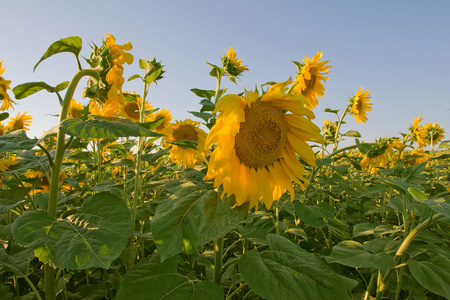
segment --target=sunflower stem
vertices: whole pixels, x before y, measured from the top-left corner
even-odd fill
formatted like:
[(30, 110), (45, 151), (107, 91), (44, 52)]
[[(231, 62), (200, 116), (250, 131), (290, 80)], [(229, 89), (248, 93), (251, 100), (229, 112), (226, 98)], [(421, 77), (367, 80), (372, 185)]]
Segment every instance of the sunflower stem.
[(223, 255), (224, 237), (221, 237), (214, 241), (214, 251), (215, 255), (214, 260), (214, 264), (215, 268), (214, 273), (214, 282), (218, 284), (219, 286), (221, 285), (222, 277), (222, 271), (221, 273), (223, 262)]
[(339, 140), (338, 142), (338, 138), (340, 134), (340, 128), (343, 122), (343, 120), (351, 106), (351, 104), (350, 104), (348, 105), (347, 105), (338, 123), (336, 130), (334, 139), (333, 152), (334, 153), (338, 146)]
[[(65, 135), (60, 126), (58, 129), (57, 136), (56, 151), (51, 176), (48, 211), (50, 215), (56, 218), (57, 208), (57, 200), (59, 185), (59, 180), (61, 168), (65, 150)], [(82, 77), (86, 76), (90, 76), (96, 79), (99, 77), (97, 70), (87, 69), (83, 69), (77, 72), (76, 72), (69, 85), (64, 98), (59, 117), (59, 124), (67, 118), (69, 106), (76, 88)], [(45, 264), (45, 292), (47, 300), (54, 299), (56, 298), (55, 271), (49, 264)]]

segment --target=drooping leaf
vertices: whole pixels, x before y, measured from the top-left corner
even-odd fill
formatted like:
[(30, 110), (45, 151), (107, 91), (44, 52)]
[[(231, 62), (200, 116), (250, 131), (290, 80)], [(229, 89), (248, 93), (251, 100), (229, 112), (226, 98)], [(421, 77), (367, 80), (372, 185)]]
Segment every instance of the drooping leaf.
[(0, 152), (13, 152), (23, 150), (27, 150), (32, 148), (37, 145), (38, 139), (32, 139), (28, 138), (24, 130), (16, 130), (9, 133), (0, 136)]
[(211, 101), (211, 98), (215, 95), (215, 91), (213, 90), (205, 90), (194, 88), (190, 90), (198, 96), (202, 98), (205, 98)]
[(444, 297), (450, 300), (450, 261), (448, 258), (441, 256), (436, 256), (431, 262), (425, 261), (420, 262), (415, 260), (411, 260), (408, 264), (409, 269), (414, 278), (424, 287), (428, 290), (434, 293)]
[(11, 189), (5, 190), (0, 190), (0, 215), (5, 213), (9, 210), (14, 208), (22, 204), (25, 200), (26, 195), (30, 192), (31, 188), (29, 187), (20, 187), (18, 186)]
[(29, 83), (24, 83), (16, 86), (12, 89), (16, 99), (22, 99), (27, 97), (44, 89), (51, 93), (57, 92), (56, 88), (51, 86), (44, 82), (27, 82)]
[(294, 204), (295, 208), (295, 212), (302, 222), (305, 222), (306, 225), (311, 226), (315, 228), (322, 228), (327, 225), (327, 224), (324, 218), (324, 215), (317, 207), (313, 206), (309, 206), (299, 201), (295, 201)]
[(199, 112), (191, 111), (187, 111), (190, 113), (199, 118), (200, 118), (206, 122), (208, 122), (208, 121), (213, 115), (211, 113)]
[(338, 110), (333, 110), (329, 108), (325, 108), (324, 111), (327, 112), (336, 114), (339, 112), (339, 108)]
[(162, 259), (164, 260), (178, 253), (194, 253), (197, 247), (214, 239), (224, 235), (236, 226), (245, 216), (247, 212), (248, 206), (244, 205), (231, 209), (235, 202), (233, 197), (221, 199), (216, 191), (199, 189), (194, 183), (186, 183), (178, 186), (176, 192), (158, 205), (155, 215), (151, 222), (151, 226), (154, 239)]
[(114, 117), (103, 117), (98, 116), (84, 121), (77, 118), (72, 118), (64, 120), (61, 124), (61, 130), (69, 135), (84, 138), (115, 138), (122, 137), (141, 136), (156, 137), (160, 135), (145, 128), (139, 124), (127, 119), (123, 119)]
[(35, 250), (36, 256), (45, 263), (50, 261), (59, 268), (76, 269), (84, 269), (94, 267), (108, 268), (113, 261), (119, 256), (125, 247), (131, 232), (131, 218), (129, 210), (121, 198), (108, 193), (99, 193), (92, 196), (86, 200), (79, 212), (65, 219), (57, 220), (44, 210), (28, 211), (15, 220), (12, 227), (13, 235), (18, 243)]
[(76, 36), (71, 36), (73, 37), (69, 37), (61, 39), (57, 41), (50, 45), (50, 46), (35, 66), (34, 71), (36, 68), (42, 61), (55, 54), (63, 52), (68, 52), (73, 53), (77, 58), (82, 48), (82, 40), (81, 38)]
[(419, 202), (422, 202), (428, 199), (428, 198), (425, 193), (420, 190), (415, 188), (409, 187), (407, 190), (414, 198), (416, 200)]
[(28, 271), (28, 265), (30, 261), (34, 256), (34, 252), (30, 249), (26, 249), (12, 255), (8, 255), (4, 249), (0, 247), (0, 272), (5, 271), (10, 271), (20, 275), (27, 275)]
[(349, 281), (345, 281), (328, 266), (323, 262), (312, 254), (286, 239), (277, 235), (269, 234), (267, 237), (271, 249), (260, 252), (250, 251), (241, 256), (239, 260), (239, 269), (244, 279), (249, 286), (256, 294), (265, 299), (350, 299), (350, 288), (348, 287)]
[(330, 256), (333, 261), (344, 265), (356, 268), (367, 268), (375, 270), (380, 270), (385, 271), (395, 265), (394, 258), (386, 253), (382, 252), (376, 254), (366, 251), (363, 247), (363, 245), (358, 242), (350, 240), (346, 240), (348, 241), (343, 241), (334, 246)]
[(435, 199), (431, 200), (431, 199), (423, 201), (424, 204), (436, 212), (441, 214), (445, 216), (446, 217), (450, 218), (450, 203), (446, 202), (447, 201), (443, 198), (439, 198), (441, 199)]
[(9, 113), (5, 112), (1, 112), (3, 113), (0, 113), (0, 121), (2, 121), (8, 118), (9, 117)]

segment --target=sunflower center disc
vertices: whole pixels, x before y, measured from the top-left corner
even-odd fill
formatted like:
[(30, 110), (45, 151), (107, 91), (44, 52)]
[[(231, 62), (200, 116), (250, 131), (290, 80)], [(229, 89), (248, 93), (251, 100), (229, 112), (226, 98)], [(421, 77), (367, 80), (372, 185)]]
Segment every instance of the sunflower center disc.
[(130, 102), (126, 103), (124, 110), (128, 117), (135, 119), (139, 119), (140, 116), (139, 111), (139, 105), (136, 103), (138, 102)]
[(173, 137), (176, 143), (183, 140), (196, 141), (197, 141), (197, 132), (196, 132), (194, 127), (190, 125), (182, 125), (175, 129), (173, 133)]
[(242, 163), (248, 166), (256, 169), (264, 167), (274, 163), (280, 157), (286, 142), (287, 130), (287, 124), (283, 114), (279, 109), (265, 102), (256, 102), (250, 107), (246, 107), (245, 112), (245, 122), (241, 122), (239, 132), (235, 137), (235, 146), (236, 154)]

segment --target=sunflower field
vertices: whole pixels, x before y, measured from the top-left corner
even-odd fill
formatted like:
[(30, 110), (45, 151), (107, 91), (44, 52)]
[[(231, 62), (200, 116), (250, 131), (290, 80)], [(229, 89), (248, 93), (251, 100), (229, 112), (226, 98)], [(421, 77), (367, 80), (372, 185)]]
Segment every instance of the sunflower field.
[[(97, 45), (93, 44), (90, 58), (79, 59), (83, 40), (74, 36), (58, 40), (49, 47), (35, 66), (61, 52), (73, 54), (78, 68), (72, 79), (53, 86), (40, 81), (12, 85), (2, 59), (0, 63), (0, 270), (0, 299), (328, 299), (450, 299), (450, 145), (441, 126), (416, 116), (399, 136), (380, 138), (372, 143), (363, 142), (357, 130), (342, 132), (341, 125), (350, 120), (361, 124), (367, 122), (373, 103), (368, 90), (361, 86), (340, 108), (326, 108), (331, 120), (316, 122), (314, 111), (324, 93), (331, 66), (320, 51), (295, 63), (298, 71), (287, 76), (285, 82), (269, 82), (237, 94), (227, 93), (226, 84), (235, 84), (248, 69), (232, 48), (226, 49), (216, 64), (208, 63), (217, 84), (213, 89), (191, 89), (199, 100), (199, 111), (191, 111), (192, 119), (174, 120), (168, 108), (153, 108), (147, 99), (150, 87), (164, 78), (165, 66), (155, 59), (135, 59), (130, 52), (132, 43), (117, 44), (115, 36), (109, 34)], [(30, 138), (27, 134), (33, 117), (26, 112), (12, 113), (17, 102), (38, 92), (47, 92), (60, 103), (59, 123), (39, 138)], [(142, 81), (142, 94), (126, 90), (126, 81)], [(124, 79), (124, 68), (137, 63), (140, 73)], [(350, 146), (339, 146), (345, 138), (356, 141)], [(77, 88), (83, 91), (83, 99), (73, 99)], [(82, 78), (87, 79), (86, 86), (78, 86)]]

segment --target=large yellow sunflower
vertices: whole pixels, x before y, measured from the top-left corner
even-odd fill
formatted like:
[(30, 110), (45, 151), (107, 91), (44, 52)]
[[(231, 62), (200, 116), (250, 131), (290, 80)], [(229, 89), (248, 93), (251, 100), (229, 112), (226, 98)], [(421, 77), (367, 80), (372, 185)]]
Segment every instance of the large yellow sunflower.
[[(203, 158), (206, 154), (204, 145), (207, 134), (201, 129), (197, 127), (201, 124), (200, 123), (187, 119), (183, 121), (176, 121), (176, 123), (172, 125), (168, 136), (163, 139), (166, 148), (172, 147), (170, 154), (171, 161), (177, 163), (186, 165), (188, 167), (193, 167), (196, 165), (204, 162)], [(179, 142), (182, 141), (193, 141), (197, 142), (197, 152), (193, 149), (181, 146), (171, 144), (168, 142)]]
[(250, 208), (258, 206), (259, 200), (263, 201), (267, 208), (270, 208), (274, 200), (278, 200), (287, 189), (293, 201), (295, 193), (292, 180), (296, 182), (302, 190), (307, 180), (303, 176), (304, 168), (295, 154), (299, 155), (310, 165), (315, 166), (315, 155), (307, 141), (324, 142), (319, 129), (310, 119), (314, 119), (314, 113), (304, 106), (309, 103), (304, 97), (294, 94), (286, 94), (283, 90), (292, 80), (276, 84), (261, 96), (254, 92), (247, 92), (243, 98), (237, 95), (226, 95), (218, 101), (214, 112), (220, 113), (205, 142), (207, 150), (214, 144), (218, 144), (211, 154), (206, 180), (214, 179), (214, 186), (223, 185), (223, 195), (235, 194), (237, 206), (250, 201)]
[(6, 172), (9, 168), (10, 166), (14, 165), (19, 164), (19, 161), (8, 159), (4, 159), (0, 158), (0, 172)]
[(299, 74), (296, 78), (294, 82), (292, 92), (296, 93), (305, 97), (308, 102), (306, 105), (309, 108), (314, 109), (318, 104), (317, 96), (318, 98), (324, 96), (324, 87), (323, 82), (330, 78), (323, 76), (329, 73), (331, 65), (325, 65), (330, 61), (326, 61), (318, 62), (323, 57), (320, 49), (315, 56), (311, 59), (305, 56), (305, 60), (302, 60), (302, 63), (295, 63), (299, 69)]
[(393, 165), (392, 159), (394, 156), (394, 147), (395, 143), (391, 139), (387, 138), (382, 138), (377, 140), (370, 151), (365, 154), (360, 164), (362, 168), (371, 174), (375, 174), (382, 169)]
[(355, 117), (355, 123), (360, 122), (361, 124), (366, 122), (368, 118), (367, 117), (367, 112), (371, 111), (372, 109), (371, 96), (368, 92), (368, 90), (364, 91), (364, 87), (360, 87), (357, 93), (349, 100), (351, 104), (351, 106), (350, 111), (351, 115)]
[[(0, 77), (0, 100), (2, 100), (2, 104), (0, 108), (0, 111), (7, 110), (15, 103), (10, 97), (6, 91), (11, 88), (9, 86), (11, 82), (10, 80), (5, 80), (1, 75)], [(4, 60), (0, 61), (0, 75), (6, 70), (3, 68), (2, 67), (3, 61)]]
[(159, 109), (156, 113), (151, 115), (151, 121), (154, 121), (160, 119), (160, 118), (164, 118), (163, 122), (159, 125), (155, 129), (156, 132), (162, 134), (167, 135), (170, 133), (171, 127), (171, 122), (173, 118), (171, 114), (170, 110), (164, 109)]
[(28, 112), (26, 112), (21, 115), (20, 111), (16, 117), (17, 118), (13, 118), (8, 122), (7, 127), (9, 131), (13, 131), (21, 129), (26, 130), (24, 131), (29, 130), (29, 126), (31, 125), (32, 121), (32, 117), (33, 116), (25, 114)]

